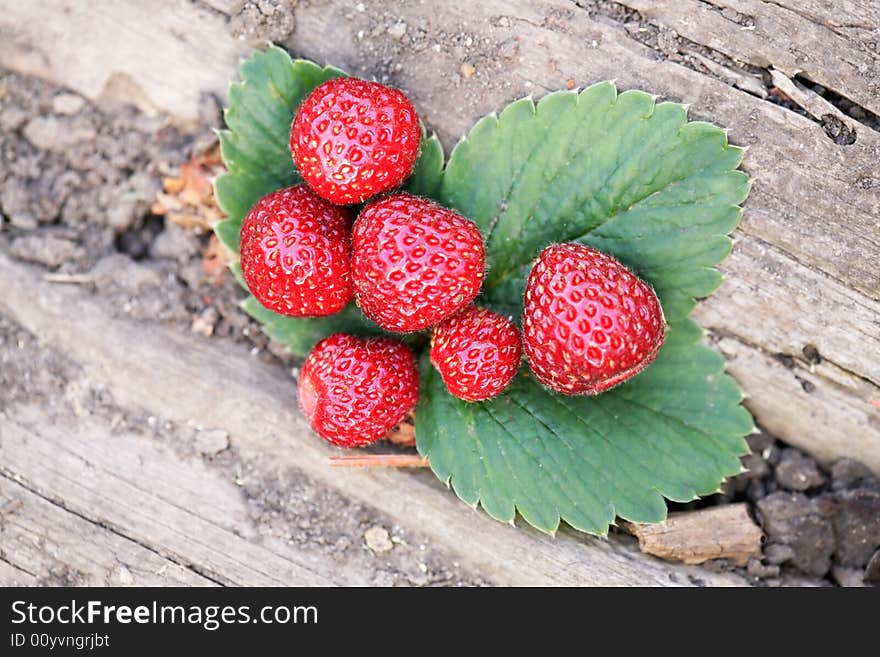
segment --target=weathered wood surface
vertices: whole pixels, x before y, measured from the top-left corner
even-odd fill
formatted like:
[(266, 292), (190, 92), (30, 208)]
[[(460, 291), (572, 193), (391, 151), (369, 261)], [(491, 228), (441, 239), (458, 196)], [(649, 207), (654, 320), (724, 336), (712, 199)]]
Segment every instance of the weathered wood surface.
[[(344, 582), (359, 583), (355, 573), (347, 573), (332, 561), (303, 559), (305, 553), (249, 541), (247, 524), (242, 521), (242, 501), (233, 484), (218, 481), (204, 468), (195, 467), (196, 462), (173, 458), (168, 448), (162, 449), (153, 442), (128, 436), (115, 436), (104, 423), (81, 422), (76, 426), (49, 426), (41, 420), (39, 409), (16, 408), (13, 416), (2, 419), (1, 472), (19, 480), (25, 489), (68, 510), (68, 514), (80, 515), (124, 538), (143, 552), (156, 551), (170, 559), (162, 565), (187, 564), (188, 583), (252, 584), (264, 587), (292, 582), (304, 585), (326, 585)], [(28, 544), (7, 534), (2, 541), (14, 547)], [(108, 556), (117, 561), (119, 550), (111, 544)], [(8, 557), (18, 563), (22, 553), (15, 548)], [(9, 525), (17, 527), (20, 514), (11, 515)], [(39, 509), (28, 499), (22, 510)], [(81, 543), (89, 534), (74, 533)], [(150, 569), (149, 560), (139, 567)], [(197, 573), (208, 573), (207, 580)]]
[(4, 66), (61, 83), (92, 99), (120, 99), (137, 105), (146, 111), (165, 110), (190, 121), (198, 120), (199, 95), (204, 91), (225, 90), (240, 58), (247, 53), (246, 47), (236, 42), (220, 29), (224, 22), (209, 6), (197, 3), (162, 0), (148, 2), (103, 0), (84, 2), (76, 0), (1, 0), (0, 5), (0, 61)]
[[(538, 585), (744, 585), (741, 577), (659, 562), (616, 538), (603, 540), (565, 531), (553, 538), (528, 529), (505, 526), (469, 509), (428, 472), (349, 469), (343, 472), (329, 466), (328, 457), (335, 451), (311, 436), (293, 401), (293, 386), (288, 373), (252, 358), (244, 347), (115, 318), (84, 289), (45, 283), (36, 271), (0, 256), (0, 311), (77, 363), (86, 379), (106, 387), (117, 404), (181, 423), (224, 429), (241, 463), (259, 460), (293, 468), (393, 517), (398, 523), (415, 528), (475, 572), (497, 584)], [(86, 416), (74, 426), (53, 426), (38, 409), (24, 404), (0, 413), (0, 496), (22, 503), (2, 524), (0, 535), (0, 582), (37, 580), (51, 565), (53, 551), (27, 545), (28, 540), (58, 545), (66, 561), (86, 560), (91, 583), (114, 582), (114, 568), (124, 567), (138, 583), (149, 583), (165, 572), (169, 583), (272, 584), (364, 583), (367, 575), (330, 558), (319, 559), (279, 539), (260, 533), (246, 517), (241, 491), (232, 481), (218, 477), (201, 463), (153, 440), (116, 431)], [(49, 513), (74, 515), (39, 529)], [(217, 414), (218, 398), (222, 398), (223, 414)], [(154, 555), (142, 560), (142, 549)], [(103, 551), (120, 555), (111, 560)]]
[(828, 88), (837, 90), (875, 113), (880, 113), (880, 78), (878, 74), (878, 50), (869, 46), (876, 40), (876, 30), (880, 24), (880, 5), (870, 0), (860, 2), (801, 0), (624, 0), (620, 3), (636, 10), (650, 20), (671, 26), (681, 35), (741, 62), (761, 68), (776, 68), (790, 78), (800, 74)]
[[(744, 165), (755, 181), (732, 256), (721, 267), (728, 278), (720, 291), (699, 306), (695, 316), (713, 333), (748, 395), (747, 404), (764, 427), (826, 461), (847, 454), (880, 471), (880, 411), (870, 402), (880, 399), (880, 177), (880, 135), (865, 122), (843, 117), (856, 131), (856, 143), (841, 146), (828, 137), (820, 123), (828, 101), (797, 85), (807, 117), (767, 101), (761, 69), (796, 86), (796, 73), (877, 112), (880, 59), (876, 46), (878, 6), (868, 0), (837, 3), (746, 0), (669, 2), (633, 0), (624, 3), (550, 0), (523, 2), (492, 1), (479, 3), (445, 3), (441, 10), (424, 3), (365, 3), (365, 12), (348, 2), (305, 3), (297, 9), (298, 28), (286, 45), (297, 55), (330, 62), (362, 75), (374, 75), (404, 87), (448, 148), (480, 116), (524, 95), (614, 77), (621, 88), (639, 87), (692, 105), (691, 114), (727, 125), (733, 142), (749, 146)], [(236, 4), (231, 0), (214, 0), (206, 4), (156, 0), (148, 11), (135, 1), (100, 3), (0, 0), (0, 55), (6, 65), (65, 83), (94, 99), (120, 70), (137, 91), (132, 98), (193, 120), (200, 91), (222, 94), (247, 48), (229, 35), (226, 23)], [(76, 54), (61, 33), (71, 21), (78, 41), (89, 43), (88, 58)], [(389, 19), (407, 23), (402, 39), (388, 33)], [(822, 362), (810, 362), (802, 350), (815, 346)], [(470, 76), (461, 73), (464, 61), (474, 67)]]
[(1, 513), (2, 531), (0, 561), (0, 581), (5, 585), (38, 585), (48, 577), (71, 584), (81, 583), (82, 573), (89, 573), (88, 584), (107, 586), (124, 586), (136, 583), (143, 585), (194, 586), (213, 585), (210, 580), (160, 555), (130, 538), (82, 517), (70, 509), (33, 491), (13, 479), (0, 475), (0, 499), (10, 505), (9, 512)]
[(712, 559), (727, 559), (744, 566), (750, 558), (759, 556), (761, 552), (762, 531), (751, 518), (746, 504), (740, 503), (707, 508), (690, 512), (670, 514), (666, 522), (658, 524), (625, 523), (624, 527), (638, 538), (642, 551), (666, 559), (692, 564), (699, 564)]

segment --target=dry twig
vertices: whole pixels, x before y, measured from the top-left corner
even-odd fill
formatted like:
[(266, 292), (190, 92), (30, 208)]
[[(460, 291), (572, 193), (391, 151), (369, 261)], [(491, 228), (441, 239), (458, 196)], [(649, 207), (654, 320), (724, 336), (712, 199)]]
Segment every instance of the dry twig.
[(429, 467), (429, 461), (417, 454), (365, 454), (361, 455), (346, 455), (332, 456), (329, 458), (331, 467), (384, 467), (407, 468)]
[(640, 549), (644, 552), (666, 559), (692, 564), (699, 564), (708, 560), (726, 558), (744, 566), (749, 558), (760, 554), (762, 531), (749, 516), (746, 504), (739, 503), (707, 508), (695, 511), (671, 514), (666, 522), (657, 524), (623, 523), (624, 527), (638, 538)]

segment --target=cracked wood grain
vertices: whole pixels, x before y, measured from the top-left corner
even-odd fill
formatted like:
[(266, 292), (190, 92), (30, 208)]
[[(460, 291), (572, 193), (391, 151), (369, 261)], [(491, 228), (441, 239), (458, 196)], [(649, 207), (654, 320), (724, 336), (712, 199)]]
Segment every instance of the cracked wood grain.
[(802, 351), (809, 345), (815, 347), (825, 362), (833, 364), (856, 379), (864, 379), (871, 394), (880, 393), (880, 333), (877, 322), (880, 317), (880, 302), (869, 299), (809, 267), (791, 261), (776, 247), (757, 238), (741, 234), (731, 255), (720, 267), (726, 276), (720, 290), (697, 306), (694, 317), (706, 327), (730, 332), (770, 353), (782, 353), (803, 359)]
[(835, 106), (824, 98), (790, 78), (780, 71), (771, 68), (769, 72), (774, 85), (783, 92), (795, 103), (817, 121), (822, 121), (825, 116), (829, 115), (833, 116), (846, 125), (849, 129), (857, 134), (859, 123), (842, 112)]
[(880, 5), (870, 0), (835, 0), (831, 2), (824, 0), (764, 0), (767, 4), (771, 4), (794, 12), (803, 18), (847, 35), (847, 30), (876, 30), (880, 24)]
[(0, 521), (0, 558), (8, 567), (7, 573), (0, 566), (0, 585), (8, 586), (18, 584), (112, 586), (129, 585), (152, 586), (160, 585), (191, 586), (213, 585), (211, 581), (129, 538), (123, 536), (36, 493), (21, 482), (0, 474), (0, 499), (18, 500), (19, 504), (15, 511), (4, 514)]
[[(852, 11), (857, 26), (867, 30), (880, 30), (880, 16), (871, 0), (835, 7), (836, 23), (828, 16), (828, 2), (819, 12), (817, 7), (805, 8), (801, 2), (772, 2), (760, 0), (621, 0), (621, 4), (638, 11), (648, 20), (665, 25), (688, 38), (723, 53), (736, 60), (764, 68), (774, 67), (792, 78), (799, 73), (818, 83), (835, 90), (875, 113), (880, 113), (880, 53), (870, 46), (874, 38), (843, 34), (837, 29), (848, 23), (847, 10)], [(745, 24), (735, 17), (748, 17)]]
[(14, 586), (36, 586), (40, 581), (36, 574), (27, 570), (22, 566), (15, 563), (0, 550), (0, 585), (7, 587)]
[[(52, 426), (42, 422), (39, 408), (18, 408), (0, 420), (3, 438), (0, 448), (0, 472), (5, 478), (19, 481), (26, 490), (78, 519), (77, 547), (90, 540), (91, 524), (115, 536), (114, 541), (105, 536), (99, 538), (108, 554), (123, 555), (126, 547), (136, 548), (144, 562), (146, 553), (190, 572), (184, 583), (235, 585), (327, 585), (344, 581), (333, 562), (319, 561), (288, 547), (247, 540), (255, 533), (246, 518), (241, 497), (232, 482), (220, 481), (203, 467), (174, 458), (169, 451), (139, 436), (114, 435), (103, 423), (85, 420), (73, 427)], [(69, 554), (65, 563), (76, 563), (75, 554)], [(12, 538), (4, 531), (3, 543)], [(139, 567), (134, 572), (146, 575)]]
[[(827, 364), (811, 365), (795, 358), (784, 358), (730, 334), (717, 333), (712, 340), (727, 360), (727, 370), (746, 390), (745, 404), (766, 430), (775, 435), (784, 435), (786, 441), (806, 451), (826, 464), (845, 455), (868, 464), (876, 472), (880, 472), (880, 410), (874, 404), (879, 399), (876, 386)], [(748, 391), (762, 391), (758, 395)]]

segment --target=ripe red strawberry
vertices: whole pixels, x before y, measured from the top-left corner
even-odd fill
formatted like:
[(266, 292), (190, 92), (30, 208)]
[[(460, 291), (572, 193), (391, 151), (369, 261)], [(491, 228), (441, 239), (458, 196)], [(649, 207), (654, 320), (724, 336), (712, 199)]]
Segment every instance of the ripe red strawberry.
[(336, 78), (320, 84), (301, 105), (291, 126), (290, 146), (295, 163), (302, 177), (318, 194), (336, 204), (358, 203), (399, 186), (411, 173), (419, 151), (421, 130), (417, 113), (405, 95), (398, 90), (355, 78)]
[(350, 270), (350, 216), (346, 209), (334, 206), (318, 196), (304, 184), (279, 190), (264, 197), (249, 211), (242, 225), (240, 258), (243, 275), (249, 289), (262, 305), (279, 314), (297, 317), (326, 316), (337, 312), (351, 301), (353, 293)]
[(300, 373), (298, 392), (300, 406), (316, 432), (329, 442), (341, 447), (356, 447), (371, 444), (384, 436), (410, 412), (418, 401), (419, 383), (418, 372), (413, 354), (407, 346), (390, 338), (363, 339), (344, 334), (334, 334), (319, 342), (308, 355)]
[(661, 306), (653, 289), (614, 258), (597, 250), (576, 244), (556, 244), (543, 250), (532, 269), (526, 287), (523, 320), (523, 340), (528, 362), (537, 379), (552, 390), (569, 395), (598, 394), (631, 378), (654, 360), (664, 340), (665, 322)]
[(482, 401), (496, 396), (505, 390), (512, 380), (519, 366), (522, 354), (521, 340), (516, 326), (508, 319), (490, 310), (470, 305), (460, 312), (443, 321), (433, 329), (430, 353), (430, 361), (438, 371), (451, 394), (466, 401)]
[(473, 300), (480, 288), (484, 272), (484, 248), (479, 230), (475, 224), (455, 212), (423, 198), (401, 193), (382, 198), (367, 205), (354, 224), (352, 239), (352, 272), (357, 302), (366, 315), (386, 330), (400, 332), (418, 331), (431, 326), (455, 313)]

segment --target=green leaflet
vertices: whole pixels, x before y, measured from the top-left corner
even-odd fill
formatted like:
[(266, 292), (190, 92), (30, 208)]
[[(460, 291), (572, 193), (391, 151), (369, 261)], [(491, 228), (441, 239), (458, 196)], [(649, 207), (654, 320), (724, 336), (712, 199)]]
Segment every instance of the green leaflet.
[[(479, 225), (486, 241), (487, 276), (480, 302), (519, 319), (525, 282), (532, 260), (547, 243), (577, 241), (614, 254), (652, 284), (660, 295), (669, 325), (667, 340), (655, 363), (629, 382), (595, 398), (553, 395), (534, 381), (524, 364), (511, 389), (493, 401), (470, 405), (450, 396), (424, 354), (416, 430), (419, 452), (430, 458), (433, 471), (470, 505), (480, 505), (498, 520), (512, 521), (517, 514), (542, 531), (555, 532), (561, 520), (582, 531), (604, 534), (616, 516), (645, 523), (665, 518), (665, 498), (682, 501), (716, 491), (724, 477), (739, 472), (738, 456), (747, 450), (743, 437), (754, 428), (737, 384), (723, 372), (723, 359), (703, 343), (701, 330), (688, 316), (697, 299), (714, 292), (722, 278), (714, 267), (728, 255), (732, 244), (728, 235), (738, 223), (750, 181), (738, 168), (743, 151), (728, 144), (724, 130), (704, 122), (688, 122), (683, 107), (634, 90), (618, 94), (612, 82), (602, 82), (580, 92), (554, 92), (537, 102), (525, 98), (479, 121), (455, 148), (444, 171), (440, 141), (424, 132), (421, 156), (405, 188), (453, 207)], [(229, 217), (215, 228), (222, 242), (237, 252), (240, 223), (251, 205), (268, 192), (299, 181), (288, 150), (289, 127), (299, 103), (320, 82), (343, 73), (291, 57), (272, 46), (243, 63), (241, 84), (232, 85), (221, 146), (228, 172), (216, 180), (217, 199)], [(242, 305), (271, 335), (302, 357), (320, 339), (336, 330), (368, 335), (380, 332), (353, 304), (332, 318), (294, 319), (277, 316), (249, 297)], [(419, 337), (410, 336), (409, 343), (419, 349)]]
[(444, 158), (443, 148), (435, 134), (429, 137), (423, 124), (422, 131), (421, 149), (412, 173), (404, 185), (404, 189), (414, 194), (433, 198), (437, 197), (442, 182)]

